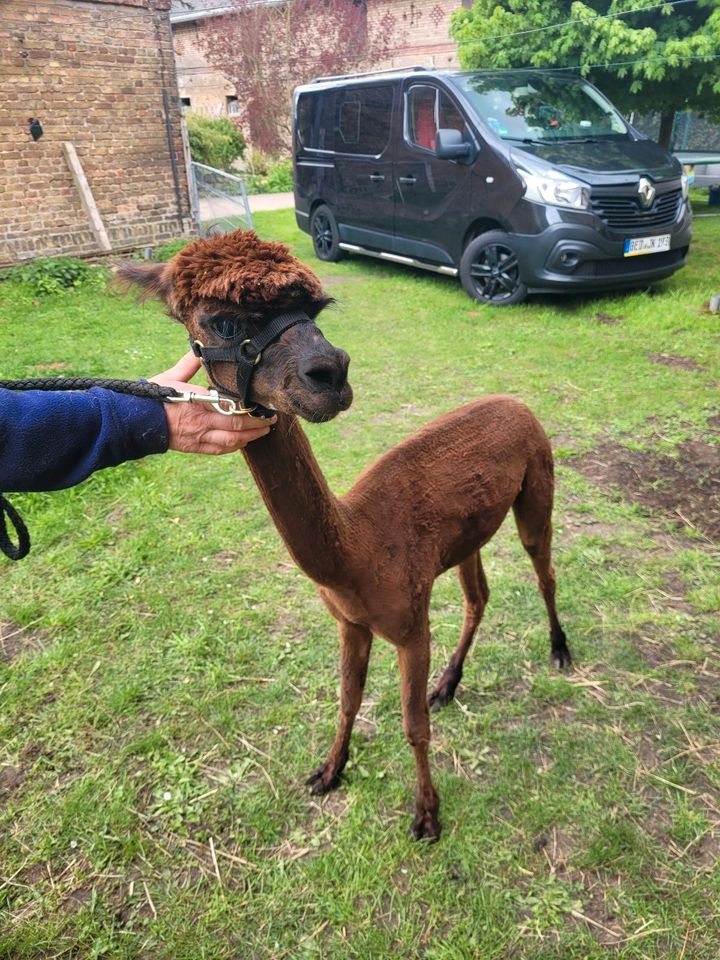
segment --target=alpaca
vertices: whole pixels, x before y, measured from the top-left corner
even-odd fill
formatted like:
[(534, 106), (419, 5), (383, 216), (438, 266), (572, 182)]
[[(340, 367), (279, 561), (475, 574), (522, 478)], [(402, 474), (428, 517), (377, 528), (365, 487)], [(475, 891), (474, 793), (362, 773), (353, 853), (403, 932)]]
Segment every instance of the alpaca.
[[(539, 422), (522, 402), (507, 396), (484, 397), (440, 417), (380, 457), (341, 499), (331, 493), (297, 417), (313, 422), (327, 421), (350, 406), (353, 394), (347, 381), (348, 355), (328, 343), (313, 321), (329, 302), (317, 277), (281, 244), (264, 242), (251, 232), (236, 232), (191, 243), (166, 264), (124, 265), (120, 275), (164, 301), (170, 315), (185, 325), (197, 354), (202, 355), (210, 381), (223, 393), (249, 400), (260, 413), (277, 412), (275, 429), (243, 450), (254, 480), (293, 559), (312, 580), (339, 627), (341, 692), (338, 729), (327, 759), (307, 780), (314, 795), (335, 789), (347, 760), (352, 727), (361, 702), (373, 636), (382, 636), (396, 647), (400, 672), (404, 732), (416, 759), (417, 795), (413, 834), (419, 839), (436, 840), (440, 835), (439, 799), (432, 782), (428, 757), (430, 712), (450, 702), (461, 679), (464, 662), (490, 594), (478, 551), (491, 539), (512, 506), (521, 541), (532, 562), (549, 617), (552, 660), (559, 669), (569, 666), (571, 658), (555, 607), (555, 579), (551, 561), (553, 463), (550, 444)], [(459, 644), (428, 698), (427, 689), (430, 659), (429, 600), (435, 577), (455, 566), (464, 595), (465, 613)]]

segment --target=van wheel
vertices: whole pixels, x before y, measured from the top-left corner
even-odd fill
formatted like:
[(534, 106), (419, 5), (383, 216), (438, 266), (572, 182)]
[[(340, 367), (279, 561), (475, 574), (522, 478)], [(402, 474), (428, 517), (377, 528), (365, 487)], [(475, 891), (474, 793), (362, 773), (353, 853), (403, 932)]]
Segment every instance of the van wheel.
[(339, 247), (339, 232), (335, 218), (329, 207), (325, 205), (320, 205), (313, 212), (310, 223), (310, 229), (314, 250), (317, 257), (324, 261), (335, 262), (343, 258), (344, 252)]
[(459, 274), (463, 286), (468, 295), (477, 301), (496, 306), (512, 305), (524, 301), (527, 295), (527, 287), (520, 279), (520, 267), (517, 254), (513, 247), (512, 238), (502, 231), (489, 231), (472, 240), (465, 249), (460, 263)]

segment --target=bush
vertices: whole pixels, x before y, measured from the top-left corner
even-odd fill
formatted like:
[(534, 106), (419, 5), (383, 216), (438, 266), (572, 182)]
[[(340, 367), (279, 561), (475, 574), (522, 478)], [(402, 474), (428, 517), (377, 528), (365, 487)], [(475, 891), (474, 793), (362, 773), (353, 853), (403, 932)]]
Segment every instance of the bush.
[(61, 293), (69, 289), (81, 287), (103, 286), (107, 279), (107, 272), (102, 267), (95, 267), (80, 259), (65, 257), (55, 258), (39, 258), (29, 263), (16, 266), (7, 272), (6, 278), (12, 281), (27, 284), (35, 295), (45, 295)]
[(230, 119), (226, 118), (214, 119), (189, 111), (185, 116), (188, 132), (192, 160), (220, 169), (229, 170), (234, 162), (243, 156), (246, 145), (242, 135)]
[(288, 159), (269, 164), (266, 174), (247, 176), (249, 192), (254, 194), (288, 192), (293, 190), (292, 161)]
[(168, 242), (158, 247), (153, 250), (151, 260), (154, 262), (167, 262), (181, 250), (196, 239), (196, 237), (180, 238)]

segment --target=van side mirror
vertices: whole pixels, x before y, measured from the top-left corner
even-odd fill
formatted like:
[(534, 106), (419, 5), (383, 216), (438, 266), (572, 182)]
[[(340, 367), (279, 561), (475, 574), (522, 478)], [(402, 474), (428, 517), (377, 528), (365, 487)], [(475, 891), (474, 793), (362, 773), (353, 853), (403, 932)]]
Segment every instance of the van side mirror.
[(436, 134), (436, 142), (435, 153), (438, 158), (443, 159), (464, 159), (469, 161), (472, 157), (473, 152), (473, 148), (471, 144), (465, 140), (461, 131), (454, 129), (448, 129), (439, 128)]

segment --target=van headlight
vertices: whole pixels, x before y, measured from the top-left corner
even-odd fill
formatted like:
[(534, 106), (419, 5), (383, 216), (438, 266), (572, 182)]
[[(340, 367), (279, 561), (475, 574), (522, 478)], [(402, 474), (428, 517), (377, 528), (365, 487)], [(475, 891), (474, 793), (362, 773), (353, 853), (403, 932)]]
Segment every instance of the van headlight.
[(583, 184), (554, 169), (550, 169), (545, 172), (532, 172), (519, 166), (517, 170), (525, 186), (525, 197), (530, 201), (557, 206), (578, 209), (588, 209), (590, 204), (589, 199), (589, 189)]
[(689, 195), (689, 175), (684, 171), (681, 175), (681, 184), (682, 196), (683, 200), (687, 200)]

